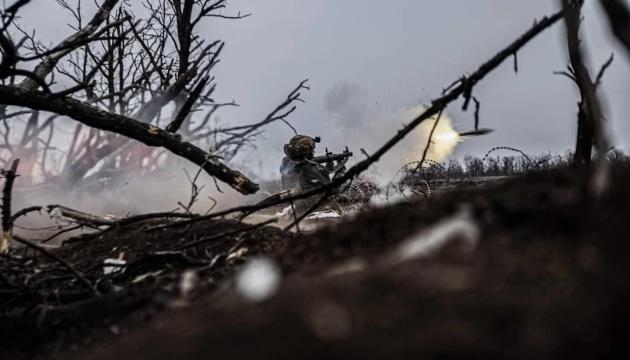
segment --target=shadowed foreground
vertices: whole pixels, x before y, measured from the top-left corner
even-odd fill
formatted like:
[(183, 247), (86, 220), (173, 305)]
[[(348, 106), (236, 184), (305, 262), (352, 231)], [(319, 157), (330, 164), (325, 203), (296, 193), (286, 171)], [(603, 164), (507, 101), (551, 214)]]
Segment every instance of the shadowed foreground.
[[(609, 356), (625, 348), (622, 335), (628, 318), (627, 302), (630, 288), (628, 233), (630, 228), (628, 211), (630, 170), (626, 164), (614, 167), (611, 190), (599, 204), (582, 202), (573, 173), (562, 171), (534, 174), (494, 187), (459, 191), (432, 198), (429, 203), (400, 204), (366, 213), (351, 221), (307, 235), (277, 235), (276, 246), (257, 248), (256, 253), (265, 253), (281, 265), (285, 276), (276, 295), (261, 303), (247, 302), (233, 290), (231, 267), (225, 267), (223, 281), (217, 277), (216, 286), (201, 289), (193, 302), (178, 303), (161, 291), (150, 292), (151, 300), (121, 316), (110, 316), (100, 307), (99, 318), (80, 333), (54, 328), (38, 335), (39, 346), (24, 344), (41, 357), (106, 359), (241, 358), (431, 358), (439, 356), (446, 358), (575, 358)], [(480, 232), (476, 248), (455, 241), (435, 252), (406, 260), (393, 255), (401, 242), (418, 236), (418, 232), (459, 212), (466, 203)], [(85, 319), (77, 318), (63, 324), (63, 328), (81, 324)], [(178, 239), (155, 237), (151, 243), (174, 242)], [(126, 302), (135, 295), (127, 294)]]

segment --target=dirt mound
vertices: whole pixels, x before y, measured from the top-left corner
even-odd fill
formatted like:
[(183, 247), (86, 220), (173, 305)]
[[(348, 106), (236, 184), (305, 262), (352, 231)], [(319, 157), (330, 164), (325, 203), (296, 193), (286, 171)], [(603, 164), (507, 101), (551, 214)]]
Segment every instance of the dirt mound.
[[(630, 289), (627, 261), (627, 205), (630, 193), (624, 184), (630, 175), (627, 169), (617, 169), (611, 193), (599, 204), (582, 203), (571, 173), (536, 174), (492, 189), (465, 191), (435, 199), (429, 204), (402, 204), (368, 213), (351, 222), (291, 242), (277, 258), (289, 272), (280, 291), (271, 301), (256, 305), (240, 300), (230, 292), (212, 298), (203, 304), (167, 315), (146, 331), (115, 349), (102, 350), (101, 357), (124, 356), (158, 359), (208, 356), (240, 358), (418, 358), (429, 357), (512, 358), (553, 357), (560, 358), (610, 355), (625, 347), (620, 330), (628, 317), (623, 305)], [(462, 203), (470, 204), (482, 234), (477, 249), (470, 255), (448, 247), (434, 256), (400, 263), (392, 263), (382, 260), (398, 243), (457, 211)], [(169, 339), (165, 345), (154, 347), (158, 339)]]
[[(83, 319), (64, 319), (55, 327), (40, 331), (38, 341), (46, 340), (49, 346), (36, 352), (47, 357), (56, 342), (60, 358), (135, 358), (152, 359), (224, 357), (237, 358), (420, 358), (427, 357), (462, 358), (555, 358), (609, 356), (625, 347), (622, 329), (629, 318), (625, 303), (630, 293), (629, 249), (627, 245), (630, 167), (621, 164), (614, 169), (611, 190), (598, 203), (582, 201), (576, 174), (566, 170), (533, 174), (493, 187), (457, 191), (431, 198), (429, 202), (399, 204), (362, 214), (350, 221), (310, 234), (292, 237), (276, 229), (261, 229), (254, 233), (243, 233), (254, 252), (268, 254), (284, 269), (283, 283), (273, 298), (259, 303), (248, 302), (235, 293), (230, 275), (235, 264), (226, 264), (198, 276), (209, 283), (187, 307), (171, 306), (181, 272), (192, 264), (181, 266), (173, 259), (167, 264), (173, 278), (152, 289), (148, 301), (135, 305), (137, 310), (113, 317), (114, 309), (100, 310), (100, 322), (86, 326), (91, 332), (60, 334), (59, 328)], [(113, 246), (127, 252), (131, 263), (146, 258), (146, 253), (172, 250), (202, 233), (215, 234), (238, 225), (230, 221), (197, 225), (191, 229), (169, 228), (139, 240), (145, 230), (89, 239), (63, 250), (64, 256), (80, 264), (78, 250), (89, 243), (96, 244), (78, 268), (85, 272), (111, 253)], [(436, 237), (438, 233), (462, 239), (412, 256), (400, 257), (401, 250)], [(468, 249), (461, 246), (467, 233), (443, 230), (454, 224), (473, 226), (480, 234)], [(227, 254), (240, 240), (231, 238), (215, 244), (212, 253)], [(140, 271), (118, 275), (127, 278), (156, 269), (147, 265)], [(262, 237), (267, 237), (271, 245), (255, 248)], [(147, 304), (158, 304), (163, 311), (147, 311)], [(79, 346), (87, 336), (95, 345)], [(187, 257), (193, 256), (195, 251), (185, 251)], [(212, 259), (207, 254), (196, 259)], [(136, 256), (133, 249), (144, 249)]]
[[(38, 256), (17, 256), (18, 251), (0, 261), (2, 288), (0, 306), (0, 340), (3, 350), (9, 349), (44, 354), (57, 348), (64, 349), (107, 339), (117, 330), (113, 323), (120, 320), (130, 324), (142, 323), (153, 314), (179, 300), (193, 301), (197, 295), (214, 290), (219, 282), (247, 257), (272, 252), (283, 246), (288, 235), (276, 228), (268, 227), (251, 230), (251, 226), (232, 220), (198, 222), (183, 226), (179, 222), (149, 221), (70, 239), (65, 246), (51, 252), (67, 262), (89, 282), (93, 284), (98, 296), (57, 262)], [(193, 271), (197, 279), (195, 292), (182, 299), (181, 281), (185, 271)], [(124, 266), (116, 267), (116, 260), (124, 260)]]

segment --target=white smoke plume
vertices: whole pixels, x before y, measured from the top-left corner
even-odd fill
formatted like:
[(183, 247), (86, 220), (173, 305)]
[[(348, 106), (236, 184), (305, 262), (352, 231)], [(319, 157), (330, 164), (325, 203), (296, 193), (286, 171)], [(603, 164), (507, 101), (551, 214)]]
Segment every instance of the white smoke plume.
[[(363, 148), (369, 153), (375, 151), (398, 131), (403, 125), (408, 123), (424, 111), (424, 107), (417, 105), (389, 112), (381, 110), (371, 102), (367, 93), (359, 84), (348, 82), (340, 82), (329, 90), (325, 98), (324, 108), (327, 114), (335, 121), (336, 127), (334, 142), (341, 146), (348, 146), (355, 152), (355, 160), (362, 156), (359, 150)], [(410, 162), (419, 161), (426, 146), (431, 130), (435, 123), (435, 117), (424, 122), (379, 161), (370, 172), (381, 185), (387, 183), (401, 167)], [(451, 120), (446, 113), (443, 113), (435, 130), (432, 143), (427, 154), (426, 159), (437, 161), (443, 161), (452, 153), (459, 141), (459, 135), (453, 128)]]

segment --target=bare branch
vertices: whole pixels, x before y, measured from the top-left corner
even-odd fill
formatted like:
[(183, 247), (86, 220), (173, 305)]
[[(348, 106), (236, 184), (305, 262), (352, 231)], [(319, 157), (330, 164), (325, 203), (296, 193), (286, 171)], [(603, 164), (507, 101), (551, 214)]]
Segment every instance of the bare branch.
[(166, 131), (173, 133), (175, 133), (178, 131), (185, 119), (190, 113), (194, 104), (199, 98), (204, 88), (208, 82), (209, 78), (205, 76), (196, 86), (187, 99), (177, 114), (174, 120), (166, 127)]
[(231, 169), (206, 152), (191, 143), (183, 141), (177, 136), (159, 128), (133, 119), (125, 116), (108, 112), (71, 98), (55, 98), (38, 91), (26, 91), (10, 86), (0, 85), (0, 103), (6, 105), (22, 106), (37, 110), (47, 111), (68, 116), (84, 124), (97, 129), (109, 131), (131, 138), (153, 147), (163, 147), (176, 154), (202, 167), (209, 175), (214, 176), (244, 194), (254, 193), (258, 190), (259, 186), (239, 172)]
[[(442, 111), (449, 104), (465, 94), (468, 86), (473, 86), (482, 80), (507, 59), (541, 33), (563, 18), (564, 12), (559, 12), (549, 17), (546, 17), (537, 22), (527, 31), (514, 41), (483, 64), (467, 78), (469, 83), (465, 85), (460, 81), (448, 87), (442, 96), (432, 101), (431, 106), (400, 130), (388, 141), (369, 157), (351, 167), (344, 175), (332, 180), (329, 184), (296, 194), (267, 200), (255, 205), (247, 205), (221, 211), (178, 223), (170, 226), (186, 226), (194, 222), (203, 221), (224, 216), (235, 213), (245, 213), (249, 214), (272, 206), (306, 198), (323, 193), (325, 198), (331, 194), (332, 190), (357, 177), (379, 159), (419, 125)], [(320, 201), (322, 204), (325, 199)]]
[(585, 64), (585, 57), (579, 37), (580, 18), (582, 1), (570, 0), (561, 0), (562, 5), (565, 13), (565, 21), (569, 54), (571, 65), (575, 75), (576, 82), (580, 90), (582, 97), (583, 115), (587, 124), (592, 128), (594, 141), (598, 152), (598, 156), (596, 164), (591, 171), (589, 175), (589, 183), (590, 193), (598, 198), (607, 187), (608, 175), (607, 158), (606, 153), (608, 149), (608, 143), (604, 131), (604, 122), (600, 102), (596, 94), (594, 85), (589, 72)]
[(603, 64), (598, 73), (594, 84), (595, 90), (601, 85), (603, 78), (604, 75), (606, 71), (610, 66), (613, 62), (614, 58), (614, 54), (611, 54), (608, 60)]
[[(89, 23), (82, 29), (78, 31), (64, 40), (54, 48), (64, 49), (55, 54), (44, 57), (40, 63), (35, 68), (33, 72), (40, 78), (44, 78), (52, 72), (59, 60), (69, 53), (83, 44), (83, 40), (93, 34), (101, 25), (105, 21), (113, 7), (117, 4), (119, 0), (104, 0), (96, 13)], [(28, 77), (20, 83), (19, 87), (23, 90), (36, 90), (39, 84)]]
[(600, 0), (600, 4), (604, 9), (607, 15), (613, 32), (621, 43), (623, 44), (630, 55), (630, 10), (623, 0)]

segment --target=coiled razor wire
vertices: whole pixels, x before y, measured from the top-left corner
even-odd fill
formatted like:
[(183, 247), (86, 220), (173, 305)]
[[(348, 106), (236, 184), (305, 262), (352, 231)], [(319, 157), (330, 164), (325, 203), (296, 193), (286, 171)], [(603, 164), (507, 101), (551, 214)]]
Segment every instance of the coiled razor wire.
[[(389, 200), (389, 194), (390, 188), (397, 190), (403, 199), (407, 200), (407, 197), (404, 193), (405, 188), (404, 184), (396, 186), (395, 180), (401, 172), (405, 171), (407, 174), (412, 173), (412, 174), (419, 171), (415, 168), (422, 162), (418, 161), (414, 161), (408, 163), (404, 165), (397, 171), (389, 182), (386, 188), (385, 194), (386, 200)], [(422, 184), (424, 188), (415, 188), (412, 186), (407, 187), (415, 194), (421, 194), (426, 198), (424, 199), (429, 199), (431, 193), (431, 189), (429, 184), (426, 180), (422, 179), (418, 179), (416, 183)], [(437, 167), (441, 169), (441, 170), (445, 170), (444, 166), (440, 163), (429, 159), (425, 159), (424, 163), (428, 165), (428, 168)], [(414, 166), (413, 171), (408, 170), (412, 166)]]
[(482, 159), (482, 162), (485, 163), (489, 157), (491, 153), (501, 150), (506, 150), (516, 152), (523, 156), (527, 161), (529, 165), (536, 169), (540, 167), (541, 165), (546, 164), (550, 162), (555, 158), (562, 160), (562, 157), (558, 155), (554, 155), (550, 154), (546, 157), (542, 158), (536, 162), (535, 162), (524, 152), (518, 149), (512, 147), (504, 146), (500, 146), (492, 148), (488, 151)]
[(533, 163), (531, 159), (527, 154), (522, 151), (518, 149), (506, 146), (500, 146), (492, 148), (488, 151), (482, 159), (482, 162), (485, 162), (491, 153), (501, 150), (506, 150), (515, 152), (520, 153), (530, 164), (534, 164)]

